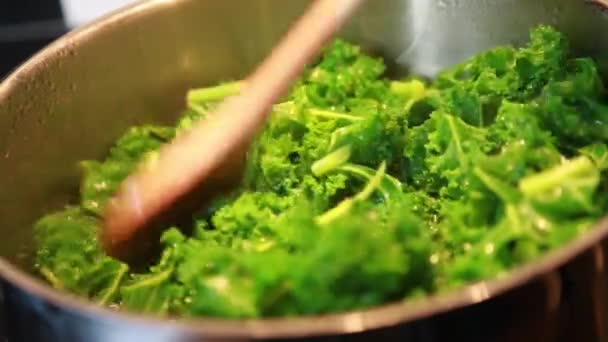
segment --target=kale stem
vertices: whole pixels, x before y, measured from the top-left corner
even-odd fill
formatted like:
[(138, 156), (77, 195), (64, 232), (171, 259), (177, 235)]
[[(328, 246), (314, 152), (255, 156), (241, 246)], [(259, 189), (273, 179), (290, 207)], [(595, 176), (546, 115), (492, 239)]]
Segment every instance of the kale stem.
[(355, 202), (353, 198), (347, 198), (341, 202), (335, 207), (329, 210), (320, 216), (316, 217), (316, 222), (318, 225), (325, 226), (333, 222), (341, 217), (345, 215), (350, 211), (353, 206)]
[(416, 100), (424, 97), (426, 91), (426, 87), (424, 83), (418, 80), (412, 80), (407, 82), (401, 81), (392, 81), (390, 84), (390, 89), (392, 93), (402, 96), (414, 99)]
[(207, 110), (204, 107), (197, 103), (193, 102), (188, 102), (188, 107), (193, 111), (202, 117), (203, 117), (207, 114)]
[[(304, 114), (317, 117), (329, 119), (344, 119), (353, 122), (360, 121), (364, 120), (364, 118), (354, 115), (327, 110), (311, 108), (304, 110)], [(273, 105), (273, 110), (279, 113), (292, 117), (296, 114), (297, 107), (293, 101), (289, 101)]]
[(341, 113), (326, 110), (314, 109), (310, 109), (306, 111), (306, 112), (311, 115), (321, 117), (332, 119), (344, 119), (350, 121), (360, 121), (364, 120), (364, 118), (352, 115)]
[(314, 163), (311, 168), (314, 175), (318, 177), (323, 175), (334, 170), (342, 165), (348, 161), (351, 155), (351, 147), (348, 145), (338, 149), (319, 160)]
[(45, 267), (44, 267), (40, 269), (40, 271), (41, 275), (45, 277), (48, 282), (56, 289), (64, 290), (64, 285), (62, 281), (49, 269)]
[(366, 200), (379, 188), (386, 173), (386, 163), (383, 162), (376, 173), (365, 186), (364, 189), (353, 197), (345, 199), (336, 206), (316, 218), (316, 223), (323, 226), (331, 223), (347, 214), (355, 204)]
[(549, 170), (529, 176), (521, 180), (519, 184), (519, 188), (525, 195), (534, 195), (563, 185), (568, 182), (568, 179), (576, 179), (581, 175), (592, 171), (596, 168), (592, 161), (584, 155)]
[(372, 194), (375, 190), (379, 188), (382, 182), (382, 181), (386, 174), (386, 164), (387, 163), (383, 162), (374, 176), (370, 180), (362, 191), (355, 196), (355, 200), (359, 201), (363, 201), (368, 199)]
[(120, 290), (120, 286), (122, 281), (124, 277), (127, 273), (130, 267), (124, 264), (120, 264), (117, 274), (114, 278), (104, 295), (98, 300), (98, 304), (102, 305), (106, 305), (110, 303), (110, 302)]
[(520, 195), (515, 188), (511, 188), (509, 185), (504, 183), (500, 180), (490, 175), (477, 166), (473, 171), (482, 182), (493, 192), (504, 201), (508, 203), (517, 203), (520, 199)]
[[(378, 186), (378, 190), (382, 193), (383, 197), (388, 201), (393, 193), (401, 191), (402, 185), (400, 181), (388, 174), (385, 174), (380, 185)], [(363, 166), (350, 164), (351, 165), (342, 165), (337, 169), (351, 174), (362, 179), (371, 179), (376, 171)]]
[(203, 103), (210, 102), (219, 101), (227, 97), (239, 94), (244, 84), (244, 81), (236, 81), (222, 84), (217, 86), (194, 89), (189, 90), (187, 94), (187, 103), (191, 104), (194, 103)]

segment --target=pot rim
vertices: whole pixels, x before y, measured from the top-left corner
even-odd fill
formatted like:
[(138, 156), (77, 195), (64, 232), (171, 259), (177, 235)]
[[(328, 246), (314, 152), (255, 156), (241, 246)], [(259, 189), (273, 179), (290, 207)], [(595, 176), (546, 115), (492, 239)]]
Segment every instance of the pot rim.
[[(247, 320), (234, 320), (210, 318), (183, 318), (171, 319), (127, 312), (119, 312), (103, 307), (71, 294), (54, 289), (42, 280), (30, 275), (0, 256), (0, 278), (13, 286), (50, 304), (93, 319), (97, 318), (129, 324), (147, 325), (169, 329), (177, 329), (188, 334), (224, 338), (290, 338), (354, 333), (383, 328), (415, 321), (462, 308), (489, 300), (525, 284), (549, 275), (578, 256), (597, 247), (608, 235), (608, 217), (601, 220), (588, 232), (563, 246), (544, 255), (535, 261), (513, 269), (503, 277), (471, 284), (456, 290), (430, 296), (422, 299), (391, 303), (363, 310), (313, 316)], [(140, 0), (69, 33), (58, 39), (36, 54), (10, 74), (0, 85), (0, 103), (6, 100), (20, 81), (45, 66), (49, 60), (61, 59), (63, 50), (76, 48), (99, 32), (114, 26), (143, 17), (154, 11), (160, 11), (190, 0)], [(595, 252), (603, 253), (601, 248)]]

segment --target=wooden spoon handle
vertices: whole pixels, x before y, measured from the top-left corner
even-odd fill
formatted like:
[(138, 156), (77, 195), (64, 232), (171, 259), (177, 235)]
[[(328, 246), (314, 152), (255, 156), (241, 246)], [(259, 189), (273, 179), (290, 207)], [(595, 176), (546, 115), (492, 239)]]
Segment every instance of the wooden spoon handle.
[(108, 204), (102, 235), (105, 250), (111, 255), (121, 256), (120, 246), (134, 237), (153, 218), (170, 209), (178, 201), (218, 172), (230, 172), (221, 168), (230, 157), (247, 150), (255, 136), (266, 121), (271, 107), (288, 89), (291, 84), (314, 58), (322, 48), (338, 31), (364, 0), (317, 0), (296, 23), (270, 55), (246, 81), (240, 95), (229, 99), (223, 103), (206, 120), (202, 120), (186, 134), (180, 136), (160, 150), (159, 158), (152, 164), (143, 165), (123, 183), (117, 194)]
[(590, 0), (590, 2), (596, 6), (601, 10), (608, 12), (608, 0)]

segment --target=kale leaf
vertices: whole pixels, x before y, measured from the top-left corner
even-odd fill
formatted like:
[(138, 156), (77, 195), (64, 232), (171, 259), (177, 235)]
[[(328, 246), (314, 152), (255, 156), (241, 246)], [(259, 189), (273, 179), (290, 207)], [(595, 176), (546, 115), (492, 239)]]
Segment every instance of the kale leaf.
[(523, 47), (503, 46), (486, 51), (443, 72), (432, 83), (413, 78), (394, 80), (386, 78), (384, 61), (341, 39), (328, 46), (319, 60), (308, 68), (289, 94), (272, 108), (271, 118), (250, 150), (242, 186), (192, 215), (192, 232), (173, 226), (162, 235), (163, 254), (144, 270), (134, 270), (104, 254), (96, 237), (100, 213), (122, 180), (140, 163), (156, 157), (157, 149), (211, 113), (219, 101), (239, 93), (245, 81), (228, 82), (211, 87), (190, 90), (186, 97), (187, 108), (175, 127), (142, 126), (129, 129), (102, 161), (85, 161), (80, 204), (44, 217), (35, 226), (37, 245), (36, 269), (52, 286), (128, 310), (159, 315), (207, 316), (237, 319), (309, 315), (356, 310), (399, 300), (445, 291), (503, 275), (518, 266), (534, 260), (587, 232), (608, 208), (608, 99), (597, 64), (590, 58), (572, 57), (566, 37), (550, 26), (539, 26), (531, 31), (530, 43)]

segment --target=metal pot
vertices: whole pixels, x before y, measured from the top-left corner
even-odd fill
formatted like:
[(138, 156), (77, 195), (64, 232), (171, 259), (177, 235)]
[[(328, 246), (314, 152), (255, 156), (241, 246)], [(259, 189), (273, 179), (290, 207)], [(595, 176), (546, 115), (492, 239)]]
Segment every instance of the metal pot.
[[(259, 339), (360, 340), (371, 339), (421, 341), (461, 340), (476, 341), (608, 341), (608, 282), (606, 246), (608, 239), (608, 221), (600, 222), (594, 231), (532, 264), (519, 268), (506, 278), (472, 285), (456, 292), (417, 302), (392, 304), (370, 310), (317, 317), (246, 321), (199, 319), (173, 321), (109, 311), (55, 290), (29, 274), (33, 247), (31, 226), (35, 219), (74, 200), (78, 184), (77, 160), (102, 157), (109, 146), (128, 126), (149, 122), (172, 123), (183, 104), (185, 89), (244, 76), (265, 54), (307, 4), (307, 0), (153, 0), (139, 3), (61, 38), (14, 72), (0, 87), (0, 303), (1, 326), (9, 341), (235, 341)], [(608, 52), (608, 18), (582, 0), (372, 0), (344, 31), (344, 36), (386, 57), (396, 74), (408, 71), (429, 76), (475, 53), (500, 44), (524, 43), (530, 28), (539, 23), (553, 24), (570, 36), (577, 52), (602, 59)]]

